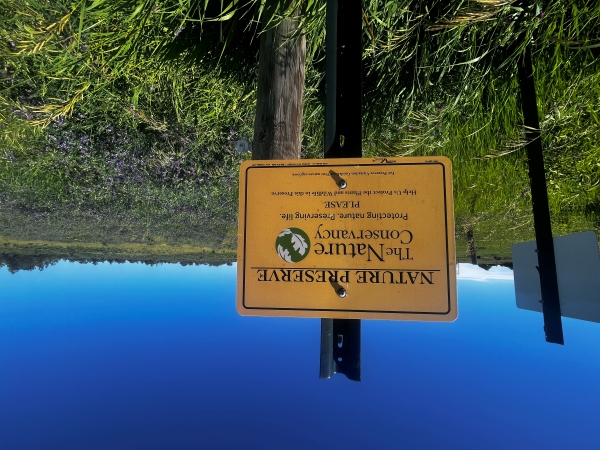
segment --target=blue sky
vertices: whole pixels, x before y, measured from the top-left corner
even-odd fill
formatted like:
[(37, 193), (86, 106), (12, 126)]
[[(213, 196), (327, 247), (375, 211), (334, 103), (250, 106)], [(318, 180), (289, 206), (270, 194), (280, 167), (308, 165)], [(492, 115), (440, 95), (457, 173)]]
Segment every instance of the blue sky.
[(84, 265), (62, 262), (43, 271), (10, 273), (0, 268), (0, 431), (0, 440), (7, 449), (243, 449), (486, 448), (595, 448), (598, 411), (594, 396), (600, 386), (600, 325), (564, 318), (565, 347), (545, 343), (540, 314), (516, 309), (509, 269), (496, 269), (478, 275), (480, 269), (461, 265), (459, 284), (459, 318), (451, 324), (379, 321), (362, 321), (362, 383), (355, 383), (338, 374), (329, 380), (319, 380), (319, 319), (241, 318), (235, 311), (235, 267), (122, 264)]

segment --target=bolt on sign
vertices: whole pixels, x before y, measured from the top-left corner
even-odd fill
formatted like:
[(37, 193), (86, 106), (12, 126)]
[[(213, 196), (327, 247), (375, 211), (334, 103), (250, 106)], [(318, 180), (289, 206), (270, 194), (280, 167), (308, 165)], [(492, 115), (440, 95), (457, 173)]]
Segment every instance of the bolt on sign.
[(457, 316), (456, 271), (451, 162), (445, 157), (260, 161), (246, 161), (240, 167), (237, 310), (242, 315), (434, 321), (454, 321)]

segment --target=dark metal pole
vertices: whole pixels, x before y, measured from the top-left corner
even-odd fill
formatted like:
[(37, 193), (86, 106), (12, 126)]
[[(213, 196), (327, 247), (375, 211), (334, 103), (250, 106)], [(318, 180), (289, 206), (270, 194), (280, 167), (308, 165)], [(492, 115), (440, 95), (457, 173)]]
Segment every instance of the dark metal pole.
[(325, 158), (356, 157), (362, 157), (362, 8), (360, 0), (327, 0), (326, 39), (326, 90), (325, 135)]
[(361, 381), (361, 367), (360, 363), (361, 355), (361, 321), (357, 319), (321, 319), (321, 341), (320, 378), (329, 378), (336, 373), (341, 373), (351, 380), (356, 381)]
[[(326, 35), (326, 85), (325, 158), (362, 157), (362, 0), (327, 0)], [(336, 373), (341, 373), (351, 380), (361, 381), (361, 320), (321, 319), (320, 378), (329, 378)]]
[(540, 280), (542, 299), (542, 304), (546, 341), (551, 343), (564, 344), (555, 257), (545, 174), (543, 154), (540, 135), (540, 131), (530, 45), (528, 44), (522, 59), (518, 65), (524, 122), (526, 134), (529, 175), (533, 207), (534, 225), (538, 257), (538, 268)]

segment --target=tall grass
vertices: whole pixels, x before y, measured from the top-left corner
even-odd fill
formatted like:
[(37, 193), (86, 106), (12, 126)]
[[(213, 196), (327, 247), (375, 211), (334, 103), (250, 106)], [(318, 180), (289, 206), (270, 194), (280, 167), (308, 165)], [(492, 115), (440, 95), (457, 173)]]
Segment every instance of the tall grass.
[[(392, 132), (382, 132), (371, 146), (372, 154), (446, 154), (455, 162), (455, 181), (457, 221), (489, 235), (504, 233), (505, 229), (514, 230), (512, 240), (532, 238), (531, 198), (529, 193), (516, 67), (524, 44), (531, 41), (534, 51), (535, 74), (544, 147), (546, 155), (550, 201), (556, 235), (587, 228), (600, 228), (600, 212), (598, 198), (600, 147), (600, 130), (598, 119), (600, 108), (600, 5), (596, 2), (562, 1), (543, 3), (481, 1), (464, 2), (453, 11), (451, 7), (439, 11), (438, 18), (429, 22), (431, 14), (422, 22), (415, 18), (414, 26), (426, 28), (416, 35), (423, 38), (421, 46), (413, 45), (411, 51), (421, 53), (410, 63), (422, 69), (413, 73), (410, 97), (413, 103), (396, 122), (397, 128)], [(397, 64), (397, 69), (404, 67), (402, 61), (391, 62), (384, 59), (376, 66)]]
[[(287, 1), (117, 0), (41, 1), (0, 0), (0, 197), (4, 205), (52, 208), (59, 204), (82, 210), (108, 208), (166, 214), (172, 211), (208, 212), (211, 207), (226, 220), (235, 220), (235, 175), (240, 159), (232, 145), (240, 137), (251, 139), (254, 114), (259, 33), (267, 23), (274, 26), (286, 13)], [(525, 43), (532, 42), (544, 149), (547, 157), (549, 194), (557, 232), (600, 226), (599, 182), (600, 126), (600, 4), (591, 0), (566, 0), (535, 2), (502, 0), (398, 1), (366, 0), (362, 3), (368, 25), (363, 28), (365, 155), (449, 155), (454, 162), (457, 223), (493, 235), (495, 226), (531, 236), (531, 217), (516, 64)], [(322, 156), (324, 81), (325, 0), (303, 1), (303, 25), (308, 47), (302, 153), (307, 157)]]

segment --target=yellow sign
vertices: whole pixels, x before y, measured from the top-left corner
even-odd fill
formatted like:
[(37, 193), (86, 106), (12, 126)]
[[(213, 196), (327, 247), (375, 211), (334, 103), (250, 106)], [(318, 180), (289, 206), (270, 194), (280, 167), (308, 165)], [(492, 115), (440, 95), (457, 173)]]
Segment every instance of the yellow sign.
[(240, 168), (237, 309), (241, 315), (437, 321), (453, 321), (457, 318), (456, 273), (451, 162), (445, 157), (395, 158), (263, 161), (246, 161)]

